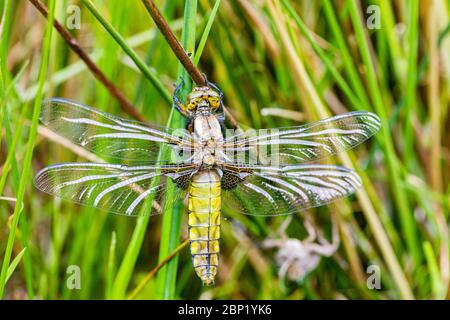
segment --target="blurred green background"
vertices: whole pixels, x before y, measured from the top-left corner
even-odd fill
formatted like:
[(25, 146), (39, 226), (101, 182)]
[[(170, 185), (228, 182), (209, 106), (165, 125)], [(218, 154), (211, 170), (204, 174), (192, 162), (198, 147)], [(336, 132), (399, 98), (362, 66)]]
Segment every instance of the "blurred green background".
[[(226, 211), (222, 229), (220, 268), (215, 288), (203, 287), (193, 271), (188, 247), (184, 247), (147, 282), (144, 277), (186, 239), (186, 212), (177, 206), (169, 214), (141, 219), (123, 217), (61, 201), (38, 192), (32, 185), (33, 175), (46, 165), (69, 161), (86, 161), (89, 156), (39, 125), (37, 117), (42, 99), (59, 95), (126, 118), (130, 117), (58, 34), (29, 1), (0, 0), (1, 23), (0, 72), (0, 261), (1, 265), (0, 294), (4, 299), (90, 299), (127, 298), (139, 286), (136, 299), (441, 299), (449, 297), (450, 263), (449, 253), (450, 165), (450, 0), (369, 1), (349, 0), (324, 1), (290, 0), (221, 0), (155, 1), (177, 36), (205, 74), (225, 92), (225, 105), (243, 128), (267, 128), (299, 124), (354, 110), (373, 111), (381, 117), (383, 126), (377, 136), (351, 152), (335, 157), (336, 162), (355, 168), (362, 178), (364, 187), (354, 196), (329, 205), (295, 215), (286, 232), (289, 238), (303, 240), (307, 235), (304, 225), (305, 218), (331, 242), (333, 220), (339, 232), (341, 246), (331, 257), (326, 257), (301, 280), (280, 279), (276, 262), (277, 249), (266, 250), (260, 245), (264, 239), (280, 237), (277, 232), (286, 217), (257, 218)], [(141, 1), (59, 0), (54, 7), (54, 15), (111, 81), (149, 122), (164, 125), (169, 121), (173, 85), (181, 76), (187, 78), (175, 56), (154, 24)], [(81, 289), (70, 289), (73, 264), (79, 267)], [(173, 114), (168, 124), (175, 127), (183, 124), (178, 115)], [(370, 289), (380, 276), (380, 285)]]

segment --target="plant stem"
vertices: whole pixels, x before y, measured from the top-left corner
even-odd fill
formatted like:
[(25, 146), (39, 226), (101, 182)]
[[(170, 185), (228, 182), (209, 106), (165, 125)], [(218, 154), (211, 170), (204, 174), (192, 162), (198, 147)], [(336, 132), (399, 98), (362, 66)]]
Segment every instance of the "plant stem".
[[(125, 97), (124, 93), (113, 84), (90, 57), (81, 47), (78, 42), (62, 24), (55, 19), (53, 23), (55, 28), (69, 46), (84, 62), (91, 71), (94, 76), (105, 86), (108, 91), (118, 102), (123, 111), (137, 120), (141, 121), (145, 121), (145, 120), (133, 104)], [(45, 4), (38, 0), (29, 0), (44, 17), (48, 18), (48, 10)]]
[[(197, 85), (202, 86), (206, 85), (205, 79), (201, 72), (195, 66), (186, 52), (170, 28), (170, 27), (152, 0), (142, 0), (142, 1), (153, 20), (167, 41), (172, 50), (186, 70), (190, 75), (192, 79)], [(191, 17), (194, 19), (196, 17)]]
[[(167, 22), (162, 15), (152, 0), (142, 0), (147, 10), (151, 16), (157, 26), (161, 32), (164, 36), (173, 52), (177, 57), (180, 62), (188, 73), (192, 79), (198, 86), (202, 86), (206, 85), (206, 79), (200, 71), (191, 60), (187, 52), (183, 48), (183, 47), (177, 39)], [(224, 110), (226, 117), (230, 123), (234, 128), (239, 128), (238, 124), (233, 115), (224, 107)], [(192, 54), (194, 52), (187, 50)], [(195, 20), (195, 16), (191, 18)]]
[(172, 103), (172, 97), (156, 75), (150, 69), (140, 58), (134, 50), (127, 44), (125, 40), (115, 29), (110, 22), (107, 21), (97, 9), (94, 5), (92, 1), (88, 0), (82, 0), (83, 3), (114, 39), (121, 47), (125, 52), (133, 61), (139, 69), (153, 85), (169, 105), (173, 104)]
[(128, 297), (127, 299), (130, 300), (135, 299), (136, 297), (142, 290), (145, 286), (156, 274), (161, 268), (173, 258), (184, 248), (189, 244), (189, 240), (187, 239), (179, 245), (172, 253), (167, 256), (154, 267), (145, 277), (132, 292)]

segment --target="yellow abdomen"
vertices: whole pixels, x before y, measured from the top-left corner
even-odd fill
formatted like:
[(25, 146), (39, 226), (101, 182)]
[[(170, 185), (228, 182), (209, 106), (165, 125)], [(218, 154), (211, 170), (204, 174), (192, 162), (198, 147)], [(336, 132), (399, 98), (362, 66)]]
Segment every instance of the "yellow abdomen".
[(219, 256), (220, 220), (221, 194), (221, 186), (219, 174), (214, 170), (203, 170), (193, 176), (189, 188), (189, 233), (190, 247), (194, 269), (205, 285), (213, 285), (218, 266)]

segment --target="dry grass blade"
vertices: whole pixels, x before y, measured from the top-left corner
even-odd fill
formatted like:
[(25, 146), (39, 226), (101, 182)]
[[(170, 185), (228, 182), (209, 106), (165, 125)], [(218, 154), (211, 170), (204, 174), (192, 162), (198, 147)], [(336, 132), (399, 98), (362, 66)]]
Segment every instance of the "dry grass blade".
[(174, 257), (184, 248), (189, 244), (189, 240), (187, 239), (181, 243), (174, 251), (154, 267), (145, 277), (126, 299), (130, 300), (135, 299), (149, 281), (156, 275), (158, 271)]
[[(404, 298), (412, 300), (413, 296), (410, 287), (400, 265), (387, 235), (384, 233), (382, 225), (370, 200), (366, 192), (361, 189), (357, 193), (360, 202), (363, 208), (370, 225), (375, 232), (375, 235), (378, 240), (383, 253), (386, 257), (389, 266), (396, 280)], [(276, 16), (275, 20), (281, 37), (289, 58), (294, 68), (294, 75), (305, 89), (312, 104), (318, 112), (321, 118), (327, 118), (329, 115), (307, 73), (302, 61), (299, 58), (286, 30), (280, 8), (276, 1), (272, 0), (269, 6), (271, 10)], [(352, 168), (354, 166), (346, 153), (338, 155), (346, 167)]]

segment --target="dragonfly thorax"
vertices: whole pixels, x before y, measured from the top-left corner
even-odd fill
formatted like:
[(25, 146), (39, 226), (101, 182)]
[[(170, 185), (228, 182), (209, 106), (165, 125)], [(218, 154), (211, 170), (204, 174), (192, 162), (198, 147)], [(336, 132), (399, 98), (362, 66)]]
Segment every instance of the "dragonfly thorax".
[(212, 166), (220, 162), (221, 158), (220, 156), (223, 145), (223, 136), (219, 121), (214, 115), (210, 114), (198, 115), (194, 120), (194, 133), (193, 133), (195, 144), (193, 162), (198, 165)]

